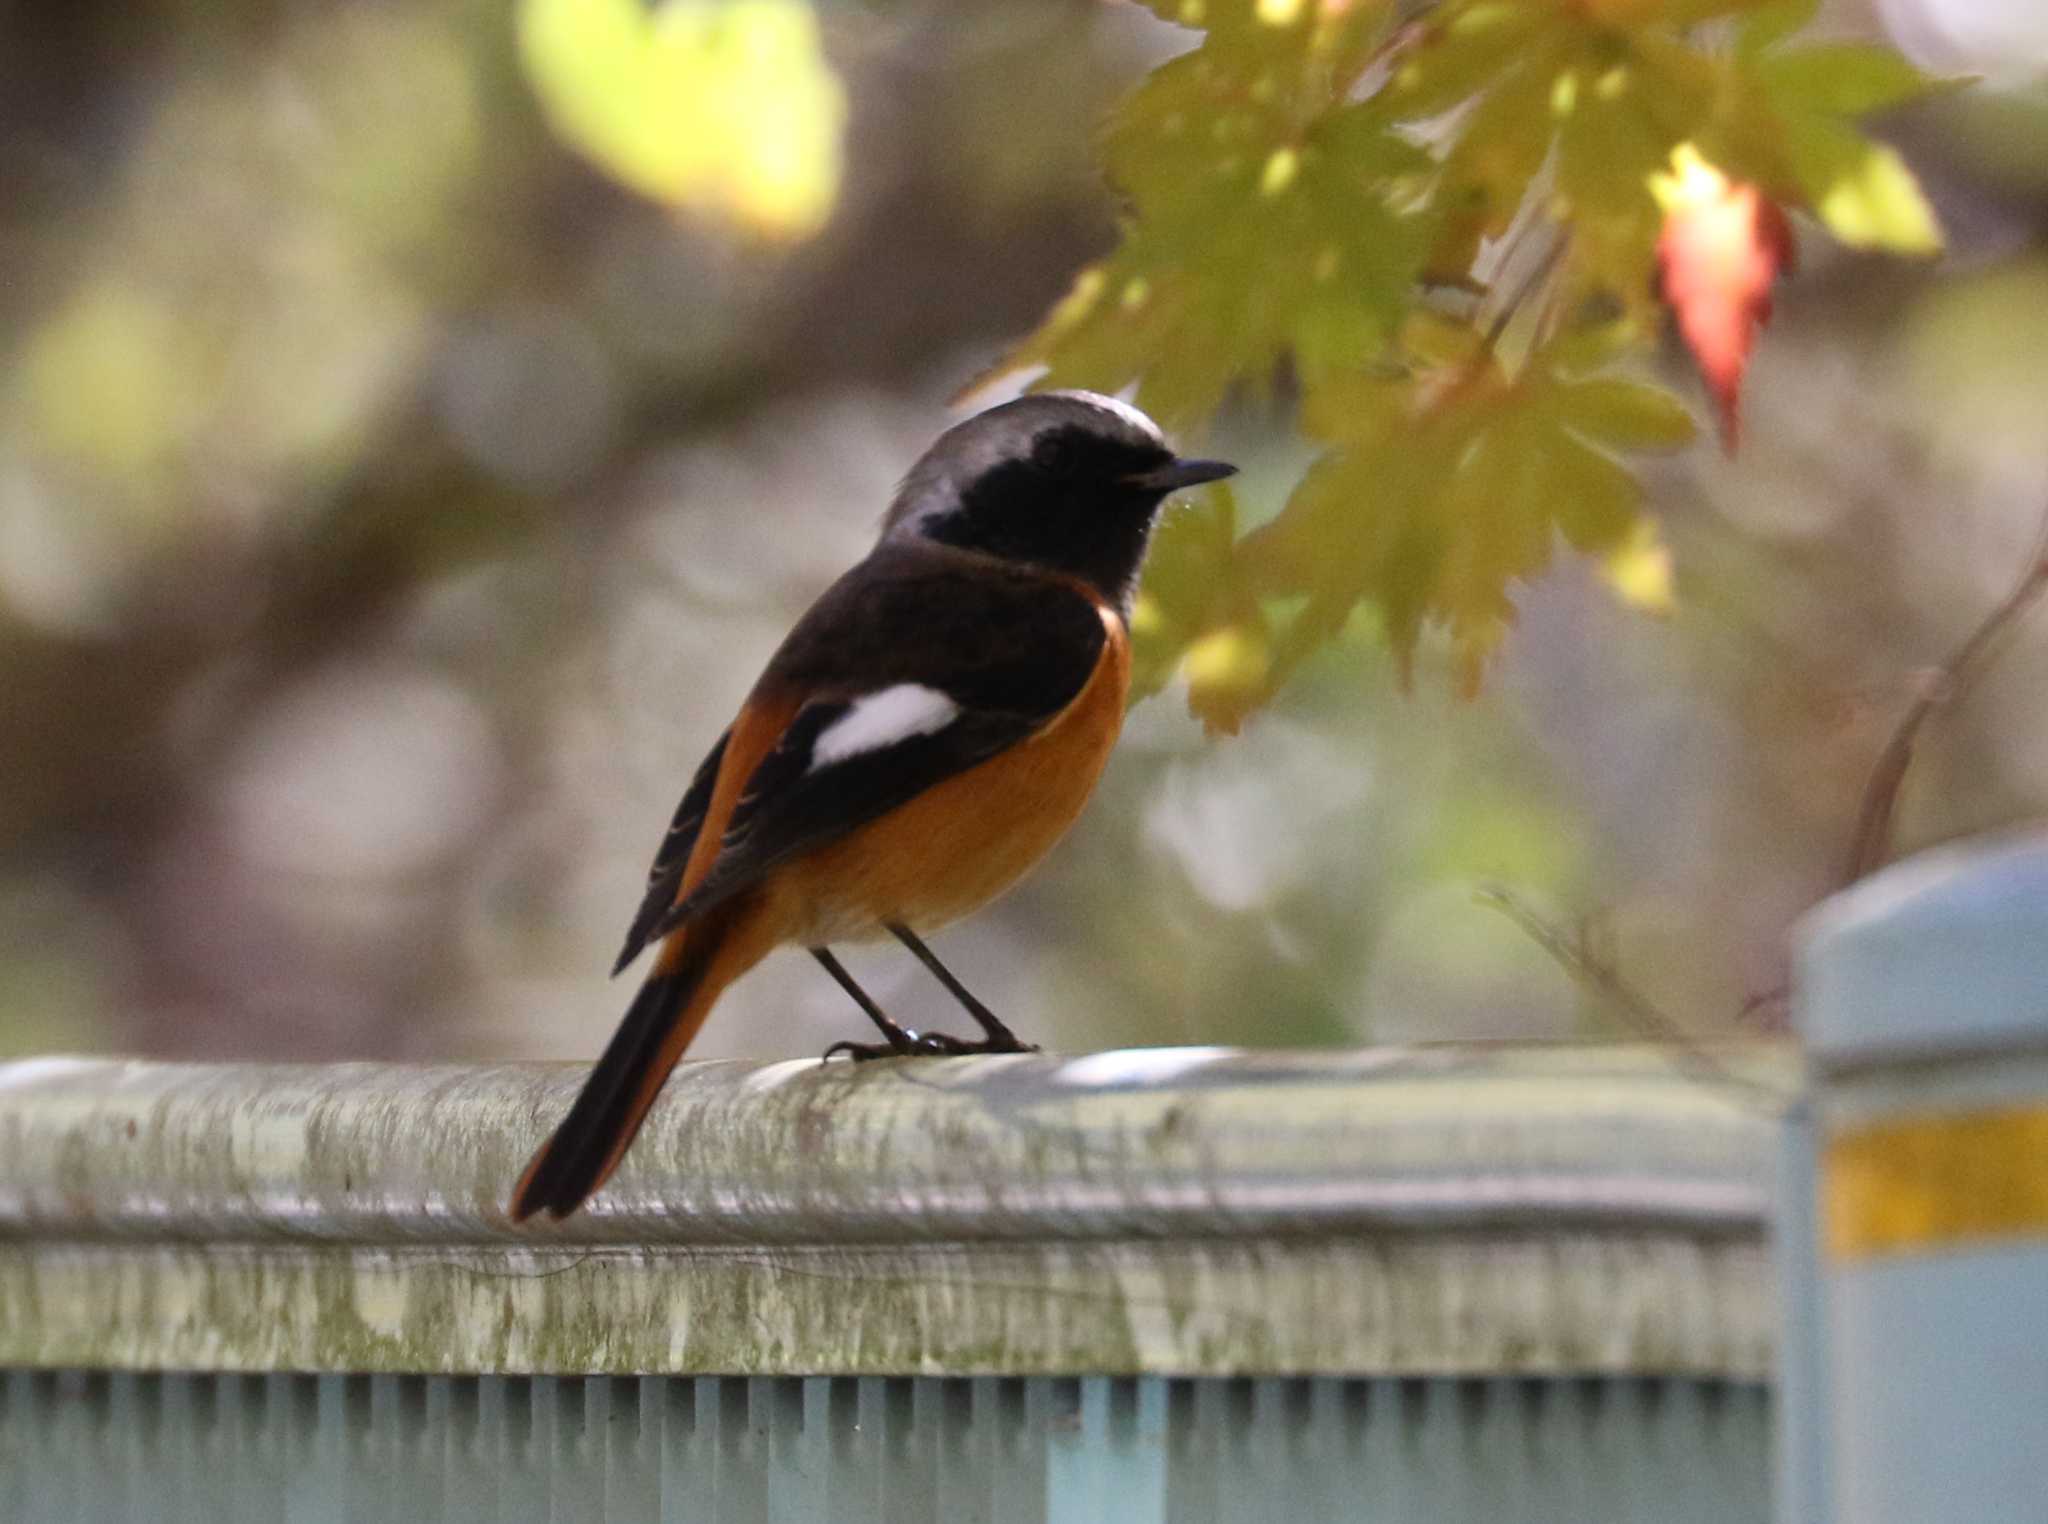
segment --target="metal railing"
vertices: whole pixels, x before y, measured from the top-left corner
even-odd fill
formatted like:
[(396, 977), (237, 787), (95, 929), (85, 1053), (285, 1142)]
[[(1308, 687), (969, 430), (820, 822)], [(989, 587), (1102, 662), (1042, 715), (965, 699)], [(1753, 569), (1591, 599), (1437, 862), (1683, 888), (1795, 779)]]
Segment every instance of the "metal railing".
[(0, 1066), (0, 1394), (0, 1447), (37, 1457), (27, 1519), (246, 1517), (1227, 1519), (1285, 1506), (1301, 1517), (1663, 1519), (1763, 1519), (1774, 1315), (1767, 1244), (1775, 1128), (1753, 1089), (1790, 1081), (1782, 1052), (1735, 1049), (1717, 1062), (1749, 1083), (1708, 1083), (1648, 1050), (1557, 1046), (1286, 1055), (1182, 1050), (864, 1065), (707, 1063), (683, 1067), (610, 1189), (566, 1224), (515, 1229), (501, 1211), (511, 1179), (581, 1076), (574, 1067), (181, 1066), (58, 1058)]
[(2048, 1266), (2048, 836), (2038, 831), (1931, 853), (1873, 875), (1806, 923), (1795, 1007), (1810, 1059), (1761, 1045), (1704, 1052), (1561, 1046), (1284, 1055), (1188, 1050), (844, 1066), (699, 1064), (680, 1072), (613, 1186), (570, 1223), (527, 1232), (503, 1217), (508, 1182), (581, 1079), (578, 1069), (177, 1066), (52, 1059), (0, 1067), (0, 1518), (899, 1520), (1395, 1520), (1734, 1521), (1768, 1517), (1775, 1418), (1779, 1521), (2035, 1518), (2044, 1492), (2038, 1397)]

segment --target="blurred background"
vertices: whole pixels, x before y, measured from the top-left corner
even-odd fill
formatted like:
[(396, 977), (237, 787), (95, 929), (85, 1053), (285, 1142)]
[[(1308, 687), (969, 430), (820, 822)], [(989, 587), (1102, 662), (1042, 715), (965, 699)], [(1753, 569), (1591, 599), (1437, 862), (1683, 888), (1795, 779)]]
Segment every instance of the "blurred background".
[[(579, 42), (561, 4), (502, 1), (0, 0), (0, 1056), (57, 1049), (223, 1057), (581, 1056), (596, 1052), (630, 992), (604, 976), (676, 797), (791, 618), (867, 545), (896, 477), (951, 417), (946, 401), (1031, 327), (1115, 230), (1090, 135), (1119, 93), (1192, 36), (1102, 0), (742, 0), (709, 36), (648, 28), (635, 0), (590, 0)], [(1521, 596), (1521, 621), (1484, 695), (1462, 704), (1427, 662), (1408, 695), (1369, 634), (1328, 654), (1238, 739), (1207, 741), (1172, 690), (1140, 706), (1094, 807), (1042, 873), (992, 911), (937, 939), (955, 969), (1026, 1034), (1066, 1050), (1155, 1041), (1290, 1044), (1615, 1032), (1614, 1018), (1474, 886), (1506, 882), (1689, 1028), (1721, 1030), (1785, 977), (1788, 928), (1838, 878), (1865, 772), (1924, 678), (2016, 580), (2048, 498), (2048, 18), (2034, 0), (1884, 0), (1828, 7), (1829, 26), (1888, 36), (1923, 66), (1986, 80), (1884, 124), (1938, 204), (1952, 247), (1938, 266), (1842, 256), (1810, 229), (1752, 374), (1740, 458), (1700, 446), (1653, 477), (1653, 503), (1677, 557), (1677, 608), (1662, 620), (1627, 611), (1568, 558)], [(2048, 812), (2048, 616), (1926, 734), (1901, 805), (1904, 847)], [(780, 953), (725, 1000), (698, 1053), (813, 1054), (863, 1022), (808, 958)], [(1282, 413), (1230, 417), (1202, 447), (1241, 460), (1250, 516), (1276, 509), (1307, 458)], [(945, 997), (897, 950), (874, 947), (848, 962), (902, 1019), (958, 1024)]]

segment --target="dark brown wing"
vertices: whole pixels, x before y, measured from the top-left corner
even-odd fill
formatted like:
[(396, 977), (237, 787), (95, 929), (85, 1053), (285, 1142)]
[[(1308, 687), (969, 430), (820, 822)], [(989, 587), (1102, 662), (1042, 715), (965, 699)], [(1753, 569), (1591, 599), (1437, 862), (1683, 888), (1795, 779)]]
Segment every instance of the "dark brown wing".
[[(1108, 639), (1101, 604), (1072, 582), (938, 547), (886, 544), (827, 593), (798, 625), (765, 672), (757, 694), (804, 694), (807, 700), (768, 755), (749, 776), (708, 874), (651, 928), (658, 936), (742, 891), (779, 863), (838, 839), (926, 790), (1038, 732), (1080, 694), (1094, 673)], [(841, 756), (821, 757), (818, 742), (865, 699), (904, 684), (942, 694), (954, 712), (942, 722)]]
[(674, 904), (690, 854), (700, 832), (731, 732), (729, 728), (706, 755), (681, 801), (651, 867), (643, 900), (635, 915), (613, 969), (613, 975), (625, 969), (655, 935), (655, 929), (666, 911)]

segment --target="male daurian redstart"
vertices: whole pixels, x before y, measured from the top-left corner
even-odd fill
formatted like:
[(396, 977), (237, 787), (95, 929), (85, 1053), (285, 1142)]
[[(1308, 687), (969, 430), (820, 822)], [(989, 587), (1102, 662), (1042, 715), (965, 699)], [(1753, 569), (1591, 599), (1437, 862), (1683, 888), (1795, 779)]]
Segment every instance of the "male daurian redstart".
[[(1154, 520), (1170, 492), (1233, 474), (1224, 462), (1176, 458), (1156, 425), (1133, 407), (1089, 392), (1053, 392), (998, 405), (949, 429), (909, 471), (887, 512), (875, 549), (827, 590), (791, 631), (695, 775), (664, 838), (614, 972), (658, 941), (654, 967), (568, 1114), (523, 1172), (509, 1208), (514, 1220), (571, 1214), (607, 1179), (721, 992), (778, 944), (805, 946), (880, 1029), (883, 1043), (834, 1045), (855, 1058), (1029, 1050), (945, 969), (919, 938), (987, 904), (1037, 863), (1082, 811), (1122, 726), (1130, 671), (1126, 622)], [(828, 944), (888, 934), (900, 939), (963, 1005), (985, 1034), (979, 1041), (907, 1030), (888, 1018), (829, 951)]]

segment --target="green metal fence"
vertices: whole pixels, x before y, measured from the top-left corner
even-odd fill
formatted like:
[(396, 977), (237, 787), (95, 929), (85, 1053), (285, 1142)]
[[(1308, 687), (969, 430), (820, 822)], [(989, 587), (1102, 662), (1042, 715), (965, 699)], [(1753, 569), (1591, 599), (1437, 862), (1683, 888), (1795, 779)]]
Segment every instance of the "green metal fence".
[(1767, 1405), (1761, 1385), (1682, 1378), (1283, 1380), (816, 1378), (529, 1378), (55, 1375), (16, 1374), (3, 1399), (18, 1484), (7, 1517), (47, 1520), (824, 1520), (880, 1524), (1063, 1520), (1523, 1520), (1559, 1524), (1618, 1519), (1714, 1524), (1767, 1517)]
[(0, 1467), (7, 1519), (1238, 1520), (1761, 1520), (1768, 1516), (1767, 1396), (1774, 1318), (1766, 1240), (1781, 1054), (1720, 1054), (1721, 1082), (1631, 1049), (1557, 1047), (1276, 1056), (1200, 1050), (862, 1066), (700, 1064), (682, 1070), (625, 1168), (589, 1213), (536, 1234), (502, 1219), (506, 1186), (577, 1080), (570, 1068), (236, 1067), (41, 1060), (0, 1071)]

